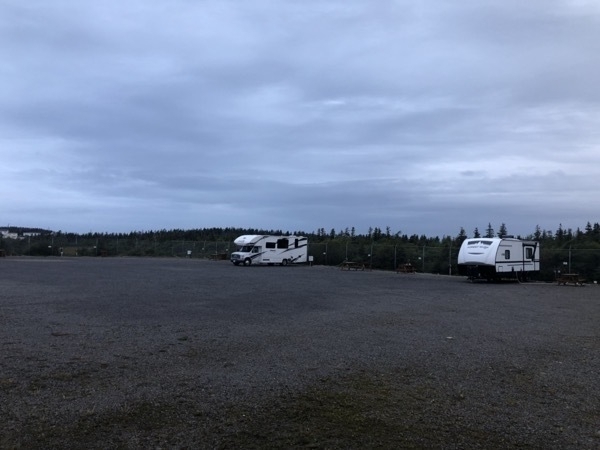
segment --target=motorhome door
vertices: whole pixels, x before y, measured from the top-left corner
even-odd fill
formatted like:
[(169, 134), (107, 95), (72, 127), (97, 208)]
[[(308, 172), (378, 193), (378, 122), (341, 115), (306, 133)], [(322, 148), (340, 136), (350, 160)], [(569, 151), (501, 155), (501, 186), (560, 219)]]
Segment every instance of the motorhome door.
[(254, 246), (252, 249), (251, 254), (252, 252), (252, 260), (254, 263), (258, 263), (261, 262), (261, 247), (259, 246)]

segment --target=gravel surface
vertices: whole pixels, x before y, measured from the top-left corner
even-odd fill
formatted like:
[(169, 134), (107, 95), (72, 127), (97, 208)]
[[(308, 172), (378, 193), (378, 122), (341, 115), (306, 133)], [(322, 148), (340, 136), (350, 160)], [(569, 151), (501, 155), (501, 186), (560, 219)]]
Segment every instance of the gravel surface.
[(0, 448), (262, 448), (467, 448), (600, 449), (600, 290), (595, 284), (581, 287), (536, 283), (470, 283), (461, 277), (371, 271), (346, 271), (325, 267), (236, 267), (228, 262), (189, 259), (105, 258), (0, 258)]

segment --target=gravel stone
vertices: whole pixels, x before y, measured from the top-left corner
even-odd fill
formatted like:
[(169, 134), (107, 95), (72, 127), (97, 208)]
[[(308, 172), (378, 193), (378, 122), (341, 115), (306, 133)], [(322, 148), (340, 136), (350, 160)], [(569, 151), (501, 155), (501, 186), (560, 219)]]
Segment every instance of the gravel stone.
[(579, 287), (542, 283), (472, 283), (461, 277), (376, 271), (341, 271), (335, 267), (236, 267), (228, 262), (178, 258), (10, 258), (0, 258), (0, 448), (12, 449), (31, 448), (416, 448), (461, 449), (465, 448), (600, 449), (600, 336), (600, 290), (595, 284)]

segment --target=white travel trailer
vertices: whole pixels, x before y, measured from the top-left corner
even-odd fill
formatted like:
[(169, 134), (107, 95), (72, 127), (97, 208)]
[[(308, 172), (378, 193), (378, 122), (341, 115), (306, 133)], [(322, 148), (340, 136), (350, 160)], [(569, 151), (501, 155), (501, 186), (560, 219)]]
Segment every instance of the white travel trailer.
[(308, 261), (308, 241), (306, 237), (299, 236), (243, 235), (234, 240), (234, 244), (238, 247), (237, 251), (232, 253), (230, 259), (234, 265), (244, 264), (245, 265), (257, 264), (270, 265), (278, 264), (283, 265), (305, 263)]
[(506, 238), (478, 238), (466, 239), (461, 246), (458, 257), (458, 270), (460, 274), (465, 275), (472, 279), (477, 278), (483, 278), (489, 281), (504, 278), (516, 278), (521, 280), (526, 279), (529, 273), (540, 271), (540, 249), (539, 242), (505, 237)]

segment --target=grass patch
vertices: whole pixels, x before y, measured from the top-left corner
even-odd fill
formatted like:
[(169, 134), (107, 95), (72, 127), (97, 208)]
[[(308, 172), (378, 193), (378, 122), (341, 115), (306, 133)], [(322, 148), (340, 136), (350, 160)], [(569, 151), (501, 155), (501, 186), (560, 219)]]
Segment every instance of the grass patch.
[(30, 425), (26, 431), (29, 438), (22, 446), (97, 448), (129, 448), (184, 447), (225, 449), (234, 448), (254, 449), (321, 448), (333, 449), (352, 448), (479, 448), (496, 449), (518, 446), (522, 448), (542, 448), (554, 441), (544, 442), (544, 435), (519, 436), (495, 423), (494, 416), (500, 410), (462, 392), (449, 390), (447, 386), (427, 375), (400, 369), (386, 374), (365, 372), (334, 378), (323, 378), (306, 390), (234, 404), (218, 406), (203, 404), (203, 399), (183, 396), (169, 400), (147, 401), (121, 405), (112, 410), (97, 411), (83, 414), (75, 424), (39, 422)]

